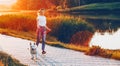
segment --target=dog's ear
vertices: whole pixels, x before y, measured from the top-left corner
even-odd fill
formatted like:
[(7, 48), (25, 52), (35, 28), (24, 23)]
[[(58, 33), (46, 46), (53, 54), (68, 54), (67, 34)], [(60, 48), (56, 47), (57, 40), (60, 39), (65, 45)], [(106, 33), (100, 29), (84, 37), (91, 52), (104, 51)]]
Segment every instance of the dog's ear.
[(31, 41), (30, 44), (31, 46)]
[(36, 43), (33, 44), (36, 45)]

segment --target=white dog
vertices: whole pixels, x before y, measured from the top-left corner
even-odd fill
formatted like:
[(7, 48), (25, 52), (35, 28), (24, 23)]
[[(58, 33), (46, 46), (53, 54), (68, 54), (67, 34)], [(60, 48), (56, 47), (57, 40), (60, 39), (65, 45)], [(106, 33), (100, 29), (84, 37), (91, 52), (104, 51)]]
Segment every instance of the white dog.
[(34, 42), (34, 44), (30, 43), (30, 51), (32, 58), (31, 59), (33, 60), (38, 58), (37, 53), (37, 46)]

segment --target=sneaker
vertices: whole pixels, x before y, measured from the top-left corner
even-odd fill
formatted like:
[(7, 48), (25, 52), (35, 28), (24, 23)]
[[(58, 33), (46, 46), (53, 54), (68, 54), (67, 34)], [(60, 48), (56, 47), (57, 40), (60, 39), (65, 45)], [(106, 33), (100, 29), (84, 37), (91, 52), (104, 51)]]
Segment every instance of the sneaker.
[(36, 60), (41, 60), (38, 58), (36, 58)]
[(33, 56), (31, 59), (34, 60)]
[(42, 54), (46, 54), (46, 52), (44, 51), (42, 51)]

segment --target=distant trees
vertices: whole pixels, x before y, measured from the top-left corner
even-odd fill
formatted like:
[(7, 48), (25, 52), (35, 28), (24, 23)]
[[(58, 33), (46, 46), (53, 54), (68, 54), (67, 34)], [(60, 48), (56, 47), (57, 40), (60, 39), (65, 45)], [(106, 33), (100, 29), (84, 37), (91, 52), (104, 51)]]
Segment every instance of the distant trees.
[(88, 4), (95, 3), (102, 3), (115, 2), (120, 2), (120, 0), (66, 0), (67, 4), (65, 4), (69, 7), (79, 6)]
[(16, 2), (13, 6), (14, 9), (27, 9), (27, 6), (28, 2), (27, 1), (29, 0), (17, 0), (17, 4)]
[(80, 4), (80, 0), (49, 0), (49, 2), (50, 2), (56, 6), (60, 6), (61, 8), (65, 8), (70, 7), (79, 6)]
[(81, 2), (82, 5), (93, 3), (103, 3), (116, 2), (120, 2), (120, 0), (81, 0), (79, 1), (84, 1), (84, 3)]
[(63, 8), (68, 8), (78, 6), (89, 4), (94, 3), (100, 3), (113, 2), (120, 2), (120, 0), (49, 0), (50, 2), (57, 6), (61, 6)]
[(120, 0), (17, 0), (17, 3), (13, 5), (13, 8), (16, 9), (34, 9), (47, 8), (51, 8), (52, 6), (56, 6), (62, 8), (68, 8), (78, 6), (89, 4), (94, 3), (100, 3), (113, 2), (120, 2)]
[(20, 9), (27, 10), (25, 9), (32, 10), (36, 10), (42, 8), (49, 8), (54, 5), (48, 0), (18, 0), (16, 1), (18, 2), (13, 5), (13, 9)]
[(64, 0), (49, 0), (50, 2), (57, 6), (61, 5), (62, 2), (64, 2)]

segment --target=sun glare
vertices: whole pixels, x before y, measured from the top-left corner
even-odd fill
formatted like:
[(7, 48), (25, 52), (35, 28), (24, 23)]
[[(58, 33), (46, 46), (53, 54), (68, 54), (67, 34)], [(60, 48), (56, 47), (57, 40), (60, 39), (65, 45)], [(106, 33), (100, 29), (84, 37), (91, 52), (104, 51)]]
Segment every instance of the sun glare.
[(3, 5), (10, 6), (16, 2), (16, 0), (0, 0), (0, 5)]

